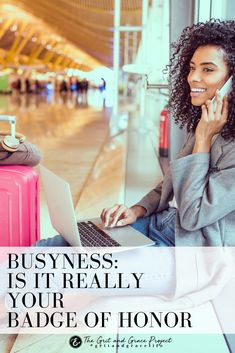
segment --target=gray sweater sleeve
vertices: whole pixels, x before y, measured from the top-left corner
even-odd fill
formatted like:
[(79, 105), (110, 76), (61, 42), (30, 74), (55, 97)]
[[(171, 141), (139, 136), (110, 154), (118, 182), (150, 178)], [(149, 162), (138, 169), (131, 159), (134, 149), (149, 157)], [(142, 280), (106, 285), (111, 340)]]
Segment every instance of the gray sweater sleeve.
[(0, 165), (21, 165), (36, 166), (40, 161), (42, 157), (42, 155), (39, 149), (33, 144), (29, 142), (25, 142), (21, 144), (20, 143), (19, 149), (15, 152), (9, 152), (9, 153), (2, 148), (2, 146), (0, 146)]
[[(144, 207), (147, 211), (145, 215), (146, 216), (158, 211), (165, 209), (169, 206), (169, 202), (173, 197), (173, 193), (171, 179), (171, 171), (169, 167), (168, 167), (165, 174), (164, 179), (152, 190), (141, 199), (136, 205)], [(189, 133), (187, 137), (185, 142), (178, 154), (176, 158), (180, 158), (187, 153), (191, 153), (192, 148), (194, 144), (194, 134)], [(185, 146), (190, 151), (188, 152), (185, 151)], [(160, 210), (159, 208), (160, 205)]]
[(144, 207), (147, 211), (145, 215), (146, 216), (147, 216), (154, 212), (157, 208), (159, 204), (161, 197), (162, 187), (163, 181), (161, 181), (156, 187), (147, 194), (137, 203), (135, 204)]
[[(188, 231), (194, 231), (214, 223), (228, 214), (235, 210), (235, 167), (234, 158), (228, 159), (221, 169), (214, 172), (210, 172), (210, 153), (195, 153), (171, 162), (171, 170), (174, 193), (177, 202), (181, 226)], [(232, 154), (235, 153), (233, 149)]]

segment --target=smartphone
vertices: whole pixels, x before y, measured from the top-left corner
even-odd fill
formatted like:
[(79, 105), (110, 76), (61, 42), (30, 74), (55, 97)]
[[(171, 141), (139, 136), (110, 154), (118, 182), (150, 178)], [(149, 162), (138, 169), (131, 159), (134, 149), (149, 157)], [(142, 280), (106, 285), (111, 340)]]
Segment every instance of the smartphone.
[[(220, 90), (221, 99), (223, 100), (224, 96), (231, 91), (232, 87), (232, 75), (225, 83)], [(212, 100), (213, 106), (214, 113), (216, 110), (216, 99), (215, 96)]]

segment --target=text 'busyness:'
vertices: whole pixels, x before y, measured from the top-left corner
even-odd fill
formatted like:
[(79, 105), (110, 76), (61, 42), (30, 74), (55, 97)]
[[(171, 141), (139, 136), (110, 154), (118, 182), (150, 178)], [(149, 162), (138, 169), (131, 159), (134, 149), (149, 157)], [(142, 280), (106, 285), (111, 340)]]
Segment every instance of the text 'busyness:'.
[(113, 254), (111, 253), (81, 252), (77, 252), (59, 253), (51, 253), (45, 252), (36, 253), (38, 252), (12, 253), (8, 253), (8, 269), (15, 270), (15, 269), (26, 270), (53, 270), (74, 269), (72, 270), (81, 269), (85, 269), (83, 270), (92, 269), (96, 270), (99, 269), (104, 269), (108, 270), (117, 265), (117, 260), (113, 258)]

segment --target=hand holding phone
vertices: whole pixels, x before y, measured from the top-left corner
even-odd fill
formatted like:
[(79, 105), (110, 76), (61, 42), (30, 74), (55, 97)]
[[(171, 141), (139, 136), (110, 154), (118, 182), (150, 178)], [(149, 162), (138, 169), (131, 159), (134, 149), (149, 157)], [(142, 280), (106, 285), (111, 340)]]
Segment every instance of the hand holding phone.
[[(231, 91), (232, 87), (232, 75), (225, 83), (219, 91), (220, 91), (220, 95), (222, 100), (223, 100), (224, 96)], [(215, 96), (212, 100), (213, 106), (213, 110), (215, 113), (216, 109), (216, 105), (217, 106), (216, 102), (216, 98)]]

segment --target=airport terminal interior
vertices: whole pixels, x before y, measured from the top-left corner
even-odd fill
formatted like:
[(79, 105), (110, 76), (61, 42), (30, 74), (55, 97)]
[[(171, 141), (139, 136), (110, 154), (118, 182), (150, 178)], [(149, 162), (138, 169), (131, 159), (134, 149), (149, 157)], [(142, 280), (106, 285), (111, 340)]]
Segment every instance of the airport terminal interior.
[[(235, 14), (234, 1), (224, 0), (197, 1), (188, 0), (8, 0), (0, 0), (0, 120), (1, 130), (9, 128), (7, 123), (1, 121), (1, 115), (16, 116), (16, 130), (26, 136), (27, 140), (38, 146), (42, 153), (42, 165), (69, 183), (76, 215), (79, 220), (98, 216), (103, 208), (124, 203), (130, 206), (136, 202), (160, 181), (170, 161), (174, 159), (185, 138), (185, 133), (171, 122), (167, 112), (169, 88), (169, 79), (165, 70), (170, 56), (170, 44), (174, 41), (185, 26), (212, 18), (231, 19), (231, 14)], [(1, 335), (0, 340), (0, 353), (36, 353), (42, 350), (49, 353), (59, 352), (63, 353), (72, 352), (66, 343), (67, 337), (61, 335), (55, 340), (47, 335), (34, 337), (27, 341), (24, 335), (5, 337)], [(44, 189), (40, 184), (40, 230), (41, 238), (46, 238), (59, 233), (51, 225)], [(216, 353), (230, 352), (222, 334), (216, 338), (219, 349)], [(211, 305), (205, 307), (206, 315), (215, 315)], [(190, 347), (190, 351), (194, 352), (194, 347)]]
[[(114, 2), (105, 2), (67, 1), (62, 3), (51, 12), (53, 7), (52, 2), (38, 1), (34, 4), (25, 2), (3, 2), (1, 4), (2, 17), (1, 40), (2, 61), (1, 114), (15, 115), (17, 119), (16, 129), (27, 136), (27, 140), (37, 145), (43, 153), (42, 164), (64, 179), (70, 184), (72, 195), (78, 218), (82, 219), (93, 216), (98, 216), (103, 208), (118, 203), (126, 202), (130, 205), (135, 202), (158, 182), (162, 175), (157, 156), (158, 148), (160, 112), (167, 103), (167, 90), (155, 89), (146, 95), (145, 110), (140, 117), (137, 100), (143, 90), (140, 73), (124, 73), (119, 69), (118, 83), (113, 81), (112, 27)], [(127, 32), (120, 32), (120, 67), (135, 61), (141, 37), (142, 9), (142, 1), (128, 1), (122, 3), (122, 14), (120, 21), (128, 21), (130, 27)], [(57, 234), (51, 225), (43, 191), (41, 186), (41, 238)], [(118, 89), (119, 101), (113, 114), (113, 91)], [(161, 10), (167, 22), (169, 9), (166, 7)], [(90, 14), (84, 22), (84, 13)], [(72, 29), (68, 24), (69, 20), (73, 25)], [(169, 49), (166, 44), (166, 54)], [(162, 77), (158, 83), (163, 83)]]

